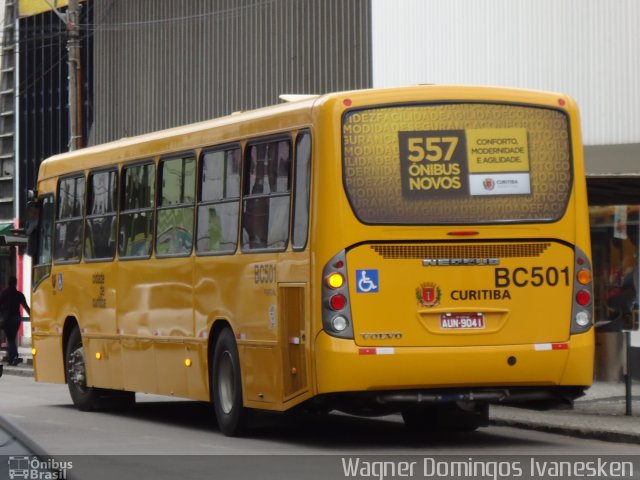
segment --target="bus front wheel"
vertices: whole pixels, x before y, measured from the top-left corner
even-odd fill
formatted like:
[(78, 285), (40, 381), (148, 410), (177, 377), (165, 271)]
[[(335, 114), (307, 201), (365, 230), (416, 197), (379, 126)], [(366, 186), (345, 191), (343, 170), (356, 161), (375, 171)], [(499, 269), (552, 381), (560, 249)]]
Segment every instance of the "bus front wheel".
[(210, 383), (212, 392), (211, 396), (216, 417), (221, 432), (227, 436), (239, 436), (245, 431), (248, 412), (243, 405), (241, 377), (239, 356), (236, 342), (233, 334), (230, 329), (225, 329), (220, 334), (216, 342), (213, 354)]

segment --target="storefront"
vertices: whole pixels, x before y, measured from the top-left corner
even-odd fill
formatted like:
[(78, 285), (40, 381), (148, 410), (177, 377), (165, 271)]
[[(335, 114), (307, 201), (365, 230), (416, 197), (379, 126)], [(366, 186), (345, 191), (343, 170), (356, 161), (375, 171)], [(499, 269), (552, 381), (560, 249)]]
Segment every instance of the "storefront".
[[(606, 381), (621, 381), (626, 373), (627, 351), (630, 355), (632, 376), (640, 380), (640, 334), (638, 330), (638, 308), (640, 297), (640, 253), (639, 249), (640, 227), (640, 173), (590, 173), (587, 178), (589, 196), (592, 251), (595, 293), (596, 349), (595, 379)], [(597, 165), (601, 169), (607, 169), (612, 172), (631, 171), (635, 166), (640, 171), (640, 164), (637, 160), (637, 145), (629, 145), (612, 152), (611, 147), (606, 151), (597, 147), (586, 147), (588, 160), (590, 148), (593, 157), (593, 148), (602, 155), (606, 152), (606, 158), (601, 158)], [(632, 149), (624, 155), (614, 155)], [(626, 331), (631, 331), (630, 337), (627, 337)], [(597, 168), (592, 162), (592, 171)], [(630, 338), (629, 346), (625, 339)]]

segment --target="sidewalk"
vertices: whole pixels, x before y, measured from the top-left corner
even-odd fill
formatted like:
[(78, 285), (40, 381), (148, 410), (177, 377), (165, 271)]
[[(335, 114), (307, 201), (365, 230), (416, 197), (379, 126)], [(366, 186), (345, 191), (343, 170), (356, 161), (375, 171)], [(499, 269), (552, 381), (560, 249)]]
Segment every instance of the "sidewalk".
[[(10, 366), (3, 362), (3, 375), (13, 375), (34, 377), (33, 364), (33, 357), (31, 351), (31, 347), (24, 347), (20, 346), (18, 349), (19, 356), (23, 361), (16, 366)], [(7, 354), (6, 350), (0, 350), (0, 358), (3, 358)]]
[[(621, 383), (596, 382), (587, 392), (585, 396), (575, 401), (574, 410), (561, 410), (539, 411), (499, 406), (491, 406), (490, 417), (492, 424), (537, 430), (583, 438), (588, 438), (616, 442), (640, 444), (640, 383), (635, 382), (632, 387), (632, 416), (625, 416), (625, 385)], [(33, 361), (30, 348), (20, 346), (19, 351), (20, 357), (24, 359), (22, 363), (15, 367), (4, 364), (4, 375), (33, 376)]]
[(615, 383), (597, 382), (587, 391), (585, 396), (575, 401), (574, 410), (561, 410), (539, 411), (527, 410), (509, 407), (491, 406), (490, 417), (493, 424), (498, 425), (504, 425), (563, 434), (576, 437), (587, 438), (626, 443), (640, 443), (640, 383), (634, 382), (632, 386), (632, 416), (625, 416), (625, 410), (626, 404), (624, 383)]

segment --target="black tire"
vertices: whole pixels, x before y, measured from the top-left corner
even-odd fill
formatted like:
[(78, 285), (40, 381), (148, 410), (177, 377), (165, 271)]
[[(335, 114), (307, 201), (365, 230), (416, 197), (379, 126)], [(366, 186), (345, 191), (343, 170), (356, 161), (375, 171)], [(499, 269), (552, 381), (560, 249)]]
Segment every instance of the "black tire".
[(410, 431), (418, 433), (427, 433), (436, 432), (438, 429), (438, 424), (436, 408), (432, 406), (412, 406), (402, 410), (401, 413), (405, 425)]
[(243, 405), (241, 374), (238, 350), (234, 335), (229, 329), (224, 329), (220, 334), (216, 342), (210, 365), (210, 380), (211, 396), (217, 422), (221, 432), (226, 436), (241, 436), (246, 430), (248, 411)]
[(84, 353), (81, 334), (77, 326), (72, 330), (67, 343), (65, 353), (65, 365), (67, 382), (71, 398), (76, 408), (82, 411), (90, 411), (109, 408), (126, 408), (132, 406), (135, 402), (135, 394), (132, 392), (103, 389), (87, 386), (86, 371), (84, 360)]
[(420, 406), (407, 408), (401, 412), (405, 424), (411, 431), (418, 432), (471, 432), (488, 425), (488, 404), (477, 404), (470, 407), (462, 408), (454, 403), (434, 406)]

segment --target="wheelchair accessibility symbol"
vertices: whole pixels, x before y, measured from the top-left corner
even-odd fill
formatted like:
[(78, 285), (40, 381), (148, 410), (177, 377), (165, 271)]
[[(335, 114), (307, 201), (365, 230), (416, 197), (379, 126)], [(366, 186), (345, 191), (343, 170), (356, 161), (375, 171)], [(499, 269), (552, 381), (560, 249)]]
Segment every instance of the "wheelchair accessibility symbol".
[(357, 281), (356, 288), (357, 293), (379, 293), (379, 281), (378, 270), (356, 270), (356, 277)]

